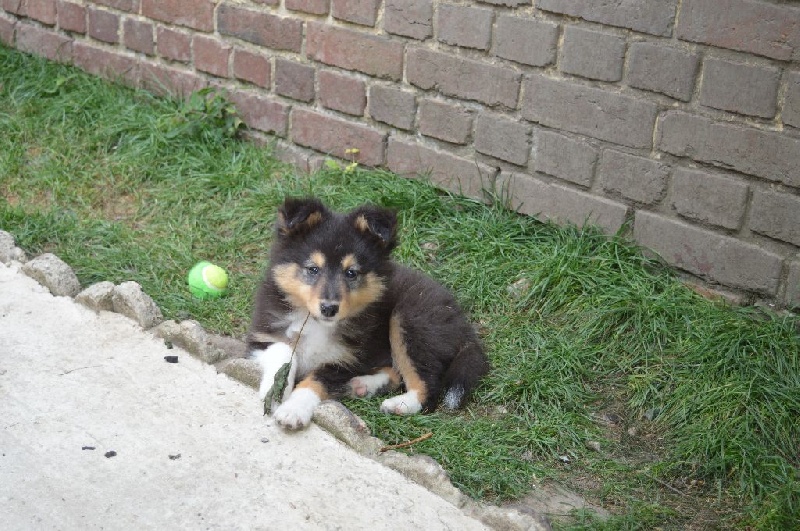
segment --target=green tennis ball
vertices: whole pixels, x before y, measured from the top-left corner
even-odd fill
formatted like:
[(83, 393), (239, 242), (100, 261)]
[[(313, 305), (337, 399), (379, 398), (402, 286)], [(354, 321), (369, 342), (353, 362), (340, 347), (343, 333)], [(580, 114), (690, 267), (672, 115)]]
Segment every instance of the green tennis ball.
[(203, 300), (217, 298), (222, 296), (227, 292), (228, 282), (228, 276), (224, 269), (209, 262), (205, 261), (201, 261), (191, 268), (187, 278), (190, 291), (196, 297)]

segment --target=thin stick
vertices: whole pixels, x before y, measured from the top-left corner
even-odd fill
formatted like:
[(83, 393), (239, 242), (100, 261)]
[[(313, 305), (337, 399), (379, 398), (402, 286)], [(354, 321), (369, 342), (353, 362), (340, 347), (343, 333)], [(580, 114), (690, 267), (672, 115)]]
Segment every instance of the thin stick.
[(411, 446), (417, 443), (428, 439), (433, 436), (433, 432), (429, 432), (417, 438), (402, 443), (391, 445), (384, 446), (379, 449), (379, 452), (383, 453), (384, 452), (390, 450), (403, 448)]

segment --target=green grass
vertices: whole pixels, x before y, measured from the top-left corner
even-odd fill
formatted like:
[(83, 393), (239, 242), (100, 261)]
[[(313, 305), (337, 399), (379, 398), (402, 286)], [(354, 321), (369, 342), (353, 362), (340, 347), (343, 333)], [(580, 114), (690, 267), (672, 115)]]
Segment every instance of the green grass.
[[(171, 319), (197, 318), (211, 332), (242, 336), (249, 322), (251, 299), (265, 263), (275, 209), (285, 195), (316, 194), (336, 208), (347, 208), (369, 201), (399, 209), (402, 228), (398, 259), (430, 273), (454, 290), (482, 331), (494, 368), (467, 409), (459, 413), (396, 418), (378, 414), (379, 399), (347, 402), (386, 443), (402, 442), (432, 431), (433, 437), (409, 450), (433, 456), (448, 470), (455, 484), (474, 497), (500, 502), (519, 498), (543, 481), (565, 482), (614, 514), (606, 523), (581, 513), (560, 526), (576, 529), (678, 529), (692, 525), (690, 520), (710, 511), (709, 523), (725, 527), (789, 529), (800, 516), (800, 478), (798, 472), (800, 438), (800, 343), (797, 317), (729, 307), (700, 298), (677, 281), (666, 268), (621, 237), (606, 238), (593, 228), (558, 227), (439, 191), (422, 181), (402, 179), (385, 172), (329, 167), (312, 176), (301, 176), (272, 157), (269, 149), (232, 138), (236, 123), (223, 99), (213, 98), (181, 104), (105, 83), (74, 70), (0, 48), (0, 228), (9, 231), (30, 255), (53, 251), (73, 266), (84, 286), (102, 280), (139, 282)], [(198, 259), (209, 259), (225, 267), (231, 275), (231, 296), (210, 303), (192, 299), (185, 285), (186, 271)], [(622, 420), (609, 426), (597, 421), (602, 412), (615, 412)], [(589, 440), (601, 442), (600, 453), (586, 448)], [(655, 415), (652, 421), (641, 420), (646, 411)]]

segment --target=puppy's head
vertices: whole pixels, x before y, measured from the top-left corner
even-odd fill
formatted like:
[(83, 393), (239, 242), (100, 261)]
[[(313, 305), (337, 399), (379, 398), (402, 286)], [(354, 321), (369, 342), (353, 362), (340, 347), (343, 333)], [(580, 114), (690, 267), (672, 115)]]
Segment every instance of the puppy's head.
[(390, 268), (390, 253), (396, 245), (397, 218), (393, 211), (373, 206), (362, 206), (346, 214), (340, 214), (330, 211), (318, 199), (287, 199), (278, 212), (276, 227), (276, 235), (271, 257), (271, 273), (276, 284), (287, 302), (297, 310), (309, 312), (314, 318), (323, 323), (334, 324), (354, 316), (382, 297)]

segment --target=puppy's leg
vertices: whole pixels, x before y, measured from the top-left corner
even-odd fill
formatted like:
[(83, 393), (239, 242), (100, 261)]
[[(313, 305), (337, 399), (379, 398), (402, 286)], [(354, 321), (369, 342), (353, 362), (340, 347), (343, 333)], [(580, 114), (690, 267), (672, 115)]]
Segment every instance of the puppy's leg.
[(394, 367), (398, 370), (406, 387), (406, 393), (384, 400), (380, 408), (382, 412), (391, 414), (406, 415), (416, 414), (422, 410), (425, 403), (428, 399), (428, 386), (409, 355), (408, 347), (402, 322), (399, 316), (395, 315), (390, 320), (390, 342)]
[[(274, 384), (275, 375), (284, 364), (291, 361), (292, 353), (292, 348), (286, 343), (279, 342), (271, 345), (267, 348), (263, 350), (256, 350), (251, 353), (251, 358), (256, 360), (262, 368), (262, 377), (259, 389), (259, 396), (263, 400)], [(281, 397), (275, 397), (276, 400)]]
[(313, 372), (298, 384), (289, 396), (274, 412), (273, 417), (283, 428), (294, 430), (306, 427), (311, 421), (314, 411), (321, 401), (328, 397), (328, 393), (324, 385), (317, 379)]
[(398, 388), (401, 383), (401, 376), (393, 367), (385, 367), (372, 374), (359, 376), (352, 378), (349, 382), (350, 396), (358, 398), (362, 398), (371, 397), (379, 393), (392, 391)]

